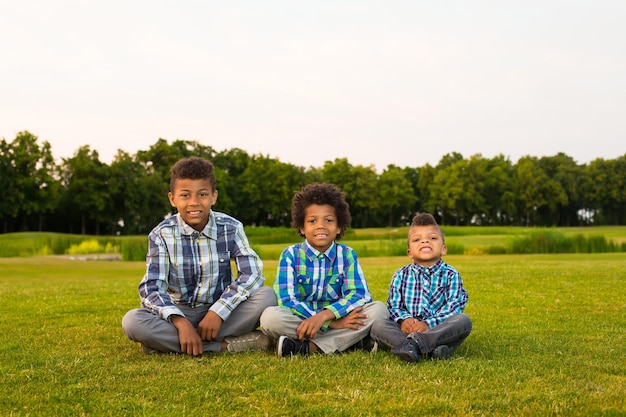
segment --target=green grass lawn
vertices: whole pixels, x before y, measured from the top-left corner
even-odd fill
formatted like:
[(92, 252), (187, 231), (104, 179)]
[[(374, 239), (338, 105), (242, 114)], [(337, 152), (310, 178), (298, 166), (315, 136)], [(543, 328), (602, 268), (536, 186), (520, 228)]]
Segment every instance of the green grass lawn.
[[(0, 333), (1, 415), (12, 416), (136, 416), (230, 415), (239, 416), (336, 416), (387, 415), (565, 416), (626, 415), (626, 253), (585, 255), (544, 255), (448, 256), (444, 259), (460, 270), (471, 299), (466, 311), (473, 319), (474, 331), (450, 361), (405, 364), (386, 352), (287, 358), (279, 358), (270, 352), (206, 355), (200, 358), (172, 355), (143, 355), (138, 346), (125, 338), (119, 322), (126, 311), (139, 305), (136, 289), (144, 269), (144, 262), (73, 261), (54, 257), (0, 258)], [(360, 258), (375, 299), (385, 300), (391, 273), (409, 260), (405, 257), (365, 258)], [(265, 261), (268, 286), (274, 278), (276, 261)]]

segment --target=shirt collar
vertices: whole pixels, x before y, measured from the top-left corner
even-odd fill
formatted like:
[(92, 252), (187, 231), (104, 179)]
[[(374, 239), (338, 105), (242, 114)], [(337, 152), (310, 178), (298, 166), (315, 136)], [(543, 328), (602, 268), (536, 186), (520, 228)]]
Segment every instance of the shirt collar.
[(423, 273), (427, 273), (429, 275), (433, 275), (435, 274), (443, 267), (444, 263), (442, 259), (440, 259), (437, 263), (429, 267), (422, 266), (416, 263), (413, 263), (412, 267), (418, 271)]
[(209, 215), (209, 219), (207, 224), (201, 232), (199, 232), (184, 221), (180, 215), (180, 213), (176, 213), (176, 218), (179, 226), (181, 227), (183, 235), (189, 235), (200, 234), (213, 239), (216, 239), (217, 235), (216, 225), (215, 221), (215, 217), (213, 211), (211, 210)]
[(317, 258), (321, 259), (325, 257), (332, 261), (334, 260), (337, 254), (337, 248), (336, 243), (334, 240), (331, 245), (325, 252), (321, 252), (311, 246), (308, 241), (304, 241), (305, 248), (305, 252), (310, 261)]

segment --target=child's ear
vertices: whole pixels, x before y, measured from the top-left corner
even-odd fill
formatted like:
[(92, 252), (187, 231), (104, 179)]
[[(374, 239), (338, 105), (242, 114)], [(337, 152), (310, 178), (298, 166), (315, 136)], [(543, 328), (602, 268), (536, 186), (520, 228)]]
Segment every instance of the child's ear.
[(447, 246), (445, 245), (443, 245), (442, 250), (442, 255), (447, 255)]
[(175, 203), (174, 202), (174, 197), (172, 193), (170, 192), (168, 192), (168, 196), (170, 203), (172, 207), (176, 207)]

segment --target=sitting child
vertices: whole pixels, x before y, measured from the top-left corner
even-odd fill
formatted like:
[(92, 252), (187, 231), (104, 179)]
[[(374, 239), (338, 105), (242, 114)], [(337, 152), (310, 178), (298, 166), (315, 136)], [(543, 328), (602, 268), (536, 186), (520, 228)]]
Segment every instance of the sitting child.
[(342, 192), (332, 184), (317, 183), (306, 186), (294, 195), (292, 202), (292, 226), (298, 230), (304, 241), (286, 248), (281, 255), (274, 287), (278, 302), (278, 307), (267, 307), (260, 319), (262, 332), (277, 340), (277, 356), (307, 355), (316, 352), (329, 354), (355, 349), (375, 350), (376, 346), (368, 336), (371, 325), (377, 319), (385, 319), (389, 316), (383, 302), (373, 302), (355, 251), (349, 247), (335, 242), (343, 236), (351, 220), (348, 204)]
[[(122, 320), (123, 331), (130, 340), (140, 343), (144, 353), (180, 353), (199, 356), (206, 352), (259, 350), (270, 349), (271, 340), (257, 329), (260, 315), (266, 307), (277, 305), (272, 289), (265, 287), (261, 260), (250, 246), (241, 222), (226, 214), (211, 210), (218, 196), (212, 162), (196, 157), (182, 158), (171, 167), (169, 201), (178, 213), (165, 219), (150, 232), (145, 275), (139, 286), (142, 307), (129, 311)], [(232, 277), (231, 258), (237, 263), (238, 277)]]
[(468, 296), (458, 272), (441, 259), (447, 252), (443, 232), (432, 215), (422, 212), (414, 217), (408, 233), (408, 254), (413, 262), (399, 269), (392, 277), (387, 304), (391, 316), (387, 319), (379, 319), (374, 322), (370, 336), (384, 348), (389, 349), (399, 358), (408, 362), (419, 362), (422, 356), (429, 356), (436, 359), (448, 359), (471, 332), (472, 326), (470, 318), (462, 313), (468, 301)]

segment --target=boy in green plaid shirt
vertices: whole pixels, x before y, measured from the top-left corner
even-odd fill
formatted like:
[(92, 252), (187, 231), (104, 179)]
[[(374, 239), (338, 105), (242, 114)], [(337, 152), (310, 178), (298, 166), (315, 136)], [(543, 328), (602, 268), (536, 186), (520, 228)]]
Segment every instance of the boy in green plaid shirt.
[(292, 203), (292, 225), (305, 238), (303, 242), (287, 247), (281, 255), (275, 281), (273, 286), (279, 306), (266, 308), (261, 317), (261, 328), (263, 332), (277, 341), (277, 354), (281, 356), (306, 355), (317, 352), (328, 354), (359, 348), (374, 351), (377, 345), (369, 338), (369, 330), (374, 320), (387, 318), (388, 314), (384, 304), (378, 301), (373, 302), (355, 251), (351, 247), (335, 242), (343, 236), (351, 220), (349, 207), (342, 192), (334, 184), (317, 183), (306, 186), (294, 195)]

